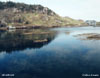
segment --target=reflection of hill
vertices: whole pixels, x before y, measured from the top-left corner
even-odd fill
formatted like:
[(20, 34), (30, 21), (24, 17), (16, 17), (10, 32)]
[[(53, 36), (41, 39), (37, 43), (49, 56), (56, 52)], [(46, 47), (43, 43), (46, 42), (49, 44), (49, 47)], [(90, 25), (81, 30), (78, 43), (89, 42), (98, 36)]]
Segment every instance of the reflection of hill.
[[(39, 31), (39, 33), (36, 33), (35, 31), (35, 34), (28, 34), (28, 35), (23, 33), (26, 33), (24, 32), (12, 32), (14, 33), (10, 32), (4, 32), (0, 33), (0, 52), (3, 51), (10, 52), (19, 50), (23, 50), (27, 48), (40, 48), (49, 43), (54, 39), (55, 35), (55, 34), (50, 32), (42, 34), (40, 33), (43, 33)], [(33, 33), (34, 33), (34, 32), (30, 32)]]

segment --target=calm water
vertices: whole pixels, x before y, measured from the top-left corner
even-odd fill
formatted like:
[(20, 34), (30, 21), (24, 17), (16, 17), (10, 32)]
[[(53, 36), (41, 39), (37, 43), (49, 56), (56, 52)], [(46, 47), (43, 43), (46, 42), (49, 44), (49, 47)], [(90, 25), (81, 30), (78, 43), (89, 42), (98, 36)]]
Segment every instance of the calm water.
[[(0, 74), (0, 78), (85, 78), (87, 77), (82, 77), (82, 74), (100, 74), (100, 40), (98, 36), (98, 39), (93, 37), (91, 38), (87, 37), (87, 34), (91, 34), (95, 33), (96, 34), (100, 34), (100, 28), (98, 27), (77, 27), (75, 28), (59, 28), (40, 30), (39, 29), (35, 30), (31, 30), (27, 31), (28, 30), (4, 31), (0, 31)], [(12, 77), (2, 77), (1, 75), (3, 74), (13, 74), (16, 76)], [(98, 77), (94, 77), (92, 78), (96, 78)], [(88, 77), (91, 78), (93, 77)], [(80, 35), (81, 33), (81, 37)]]

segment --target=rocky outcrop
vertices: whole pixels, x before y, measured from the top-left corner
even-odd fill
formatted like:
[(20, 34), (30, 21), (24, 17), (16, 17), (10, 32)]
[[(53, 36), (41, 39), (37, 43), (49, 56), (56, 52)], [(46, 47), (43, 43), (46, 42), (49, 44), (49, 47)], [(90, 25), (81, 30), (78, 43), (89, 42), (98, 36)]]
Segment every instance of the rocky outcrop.
[(18, 28), (21, 26), (40, 26), (51, 27), (56, 26), (54, 27), (61, 26), (70, 26), (68, 25), (73, 26), (78, 25), (78, 26), (84, 23), (83, 21), (79, 21), (74, 19), (72, 19), (68, 17), (62, 17), (57, 14), (50, 9), (46, 7), (44, 7), (41, 5), (30, 5), (22, 3), (6, 2), (0, 2), (0, 21), (2, 21), (2, 18), (5, 23), (1, 23), (1, 27), (3, 25), (5, 25), (19, 26)]
[(6, 27), (7, 25), (7, 24), (3, 18), (0, 22), (0, 27)]

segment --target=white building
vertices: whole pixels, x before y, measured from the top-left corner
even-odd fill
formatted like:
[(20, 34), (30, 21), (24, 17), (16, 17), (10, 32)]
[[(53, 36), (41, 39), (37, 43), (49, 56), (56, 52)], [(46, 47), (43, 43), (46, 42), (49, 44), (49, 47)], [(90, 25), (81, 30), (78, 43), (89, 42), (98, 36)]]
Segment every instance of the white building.
[(86, 23), (91, 26), (96, 26), (96, 21), (94, 20), (87, 20)]

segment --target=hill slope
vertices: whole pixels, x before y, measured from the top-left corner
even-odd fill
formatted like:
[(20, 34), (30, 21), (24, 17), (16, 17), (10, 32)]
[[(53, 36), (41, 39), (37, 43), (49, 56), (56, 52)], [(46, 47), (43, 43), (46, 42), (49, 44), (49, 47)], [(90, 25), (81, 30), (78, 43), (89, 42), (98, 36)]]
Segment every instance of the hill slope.
[(49, 26), (47, 27), (55, 26), (61, 26), (76, 25), (81, 25), (85, 23), (82, 21), (75, 20), (68, 17), (62, 17), (57, 14), (48, 8), (46, 7), (44, 7), (40, 5), (29, 5), (22, 3), (6, 2), (0, 2), (0, 24), (1, 26), (6, 25), (21, 26)]

